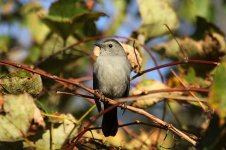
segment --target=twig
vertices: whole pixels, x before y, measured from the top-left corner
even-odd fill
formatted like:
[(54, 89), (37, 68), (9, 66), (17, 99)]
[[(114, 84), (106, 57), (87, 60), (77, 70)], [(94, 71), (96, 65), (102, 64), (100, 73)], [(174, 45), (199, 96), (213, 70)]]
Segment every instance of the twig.
[(88, 116), (88, 113), (89, 115), (91, 111), (95, 109), (93, 108), (97, 107), (94, 105), (87, 111), (79, 118), (78, 123), (81, 123), (84, 118)]
[(148, 69), (142, 71), (133, 76), (131, 79), (132, 80), (144, 74), (145, 73), (150, 72), (154, 70), (163, 68), (177, 65), (191, 63), (197, 63), (204, 64), (215, 65), (219, 65), (219, 62), (210, 61), (204, 60), (199, 60), (189, 59), (186, 61), (178, 61), (166, 64), (165, 64), (158, 66)]
[[(199, 104), (205, 113), (207, 110), (207, 109), (202, 103), (202, 101), (201, 103), (199, 99), (193, 92), (189, 91), (189, 92), (196, 100)], [(173, 74), (177, 79), (185, 88), (189, 88), (189, 86), (183, 82), (177, 74), (171, 69), (171, 71)]]
[(90, 99), (94, 99), (94, 97), (93, 96), (85, 95), (86, 94), (73, 93), (62, 91), (58, 91), (55, 93), (59, 94), (63, 94), (75, 96), (78, 96)]
[(179, 47), (179, 48), (182, 53), (184, 57), (184, 61), (187, 61), (188, 59), (188, 57), (184, 49), (180, 44), (176, 38), (173, 32), (169, 27), (167, 24), (164, 24), (169, 31), (171, 33)]
[[(174, 101), (188, 101), (197, 102), (197, 100), (196, 99), (192, 97), (182, 96), (167, 96), (159, 94), (160, 95), (152, 95), (152, 92), (151, 94), (143, 95), (144, 96), (140, 95), (136, 96), (137, 95), (133, 96), (132, 96), (124, 98), (117, 99), (118, 102), (130, 102), (137, 101), (145, 99), (158, 98), (164, 99), (168, 99)], [(203, 98), (199, 100), (202, 102), (205, 102), (206, 104), (207, 101), (208, 100)]]
[(167, 105), (171, 113), (174, 117), (179, 126), (182, 127), (182, 125), (180, 121), (172, 109), (169, 103), (167, 101)]
[(138, 66), (138, 71), (139, 73), (141, 69), (141, 65), (138, 59), (138, 57), (136, 51), (135, 45), (135, 41), (134, 39), (133, 45), (134, 53)]
[(90, 103), (94, 105), (95, 105), (94, 98), (93, 96), (83, 94), (83, 93), (77, 90), (76, 89), (76, 93), (66, 92), (61, 91), (57, 91), (57, 94), (63, 94), (75, 96), (79, 96), (84, 98)]

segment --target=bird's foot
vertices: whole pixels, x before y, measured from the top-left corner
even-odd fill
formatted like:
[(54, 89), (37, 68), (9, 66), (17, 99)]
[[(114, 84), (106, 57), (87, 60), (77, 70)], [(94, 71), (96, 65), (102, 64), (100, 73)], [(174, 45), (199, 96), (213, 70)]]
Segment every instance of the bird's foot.
[(106, 100), (106, 99), (103, 93), (100, 91), (96, 89), (95, 92), (98, 96), (99, 94), (99, 101), (101, 101), (105, 102)]
[(125, 103), (123, 103), (121, 109), (122, 111), (123, 109), (122, 115), (124, 115), (124, 112), (125, 114), (127, 104)]

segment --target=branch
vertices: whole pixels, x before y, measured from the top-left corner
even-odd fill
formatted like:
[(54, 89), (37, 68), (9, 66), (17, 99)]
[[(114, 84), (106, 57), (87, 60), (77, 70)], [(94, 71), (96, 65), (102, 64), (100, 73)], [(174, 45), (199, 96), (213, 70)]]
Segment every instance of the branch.
[(209, 61), (203, 60), (199, 60), (189, 59), (185, 61), (178, 61), (170, 63), (165, 64), (158, 66), (148, 69), (142, 71), (138, 73), (130, 79), (132, 80), (148, 72), (150, 72), (154, 70), (163, 68), (177, 65), (191, 63), (207, 64), (210, 65), (219, 65), (219, 62)]
[[(110, 103), (110, 104), (114, 105), (114, 107), (118, 106), (124, 109), (125, 109), (125, 106), (119, 104), (121, 104), (109, 98), (102, 98), (103, 96), (98, 92), (80, 83), (70, 80), (58, 77), (54, 75), (52, 75), (38, 69), (34, 69), (31, 67), (26, 67), (28, 66), (18, 64), (4, 60), (0, 60), (0, 64), (5, 65), (13, 66), (19, 68), (32, 72), (54, 80), (56, 81), (60, 81), (71, 84), (75, 86), (79, 87), (100, 98), (101, 101)], [(130, 106), (126, 106), (126, 109), (139, 114), (145, 116), (151, 120), (155, 123), (163, 127), (168, 130), (170, 130), (193, 145), (195, 146), (197, 145), (197, 141), (196, 141), (190, 137), (190, 136), (183, 132), (179, 130), (171, 124), (168, 123), (150, 114), (144, 110)], [(95, 117), (97, 118), (107, 111), (110, 111), (107, 109), (102, 111)], [(80, 137), (86, 132), (83, 133), (82, 131), (83, 134), (79, 134), (79, 138)], [(113, 109), (113, 107), (109, 107), (109, 109)], [(92, 121), (91, 120), (90, 125), (94, 122)], [(190, 90), (188, 89), (187, 89), (185, 90)], [(95, 118), (94, 119), (95, 121)]]

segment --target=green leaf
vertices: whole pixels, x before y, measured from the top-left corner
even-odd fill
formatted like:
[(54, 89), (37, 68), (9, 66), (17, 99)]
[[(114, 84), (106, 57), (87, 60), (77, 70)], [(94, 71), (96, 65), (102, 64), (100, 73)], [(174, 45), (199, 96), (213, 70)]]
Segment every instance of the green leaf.
[(42, 81), (40, 75), (35, 74), (31, 74), (25, 71), (17, 71), (19, 72), (12, 73), (7, 76), (8, 77), (2, 77), (4, 78), (0, 79), (0, 84), (3, 88), (1, 92), (14, 94), (18, 94), (26, 92), (33, 95), (38, 95), (42, 90)]
[(210, 13), (213, 13), (209, 10), (211, 10), (211, 1), (209, 0), (184, 0), (182, 1), (181, 2), (180, 13), (177, 14), (179, 14), (183, 17), (185, 17), (189, 20), (193, 22), (194, 22), (197, 16), (203, 17), (207, 19), (210, 19), (212, 14)]
[(40, 48), (36, 47), (38, 46), (34, 46), (30, 48), (30, 53), (28, 59), (29, 61), (33, 63), (37, 62), (41, 54)]
[(31, 33), (33, 40), (39, 44), (42, 44), (44, 41), (46, 37), (49, 32), (49, 30), (47, 26), (42, 22), (39, 15), (43, 10), (43, 9), (39, 4), (32, 2), (27, 4), (22, 7), (22, 15), (23, 15), (25, 19), (25, 23), (27, 27), (28, 27), (31, 32)]
[(7, 52), (9, 47), (10, 41), (11, 40), (9, 36), (0, 36), (0, 53), (5, 52)]
[[(70, 120), (75, 120), (75, 118), (71, 115), (62, 115), (58, 117), (64, 117), (63, 122), (58, 126), (53, 128), (52, 133), (52, 142), (51, 144), (54, 143), (54, 148), (57, 149), (61, 149), (65, 141), (70, 139), (73, 135), (74, 136), (77, 131), (78, 130), (74, 128), (75, 126), (75, 124)], [(42, 138), (35, 142), (36, 147), (40, 147), (44, 148), (49, 149), (50, 146), (50, 130), (46, 130), (44, 134), (43, 133)]]
[(16, 72), (15, 76), (19, 77), (20, 78), (29, 78), (31, 75), (31, 73), (23, 70), (20, 70)]
[(6, 95), (3, 97), (4, 103), (3, 105), (4, 109), (4, 113), (0, 113), (0, 141), (7, 141), (7, 142), (11, 141), (15, 141), (22, 140), (26, 135), (28, 131), (31, 126), (32, 120), (34, 119), (35, 111), (37, 108), (34, 103), (33, 99), (29, 94), (25, 93), (24, 94), (18, 95)]
[(215, 110), (219, 115), (221, 119), (226, 117), (226, 62), (221, 63), (216, 69), (214, 76), (214, 79), (213, 84), (210, 91), (210, 94), (208, 102), (211, 107), (215, 109)]
[[(167, 42), (158, 44), (153, 47), (152, 47), (154, 51), (156, 51), (162, 55), (162, 56), (175, 60), (184, 60), (184, 56), (181, 50), (180, 51), (180, 47), (178, 44), (175, 40), (176, 39), (172, 39), (168, 41)], [(198, 41), (196, 41), (188, 37), (184, 37), (186, 38), (177, 38), (178, 42), (183, 46), (183, 50), (185, 51), (187, 56), (189, 57), (196, 58), (203, 52), (202, 47), (202, 43)]]
[(80, 1), (70, 0), (60, 0), (53, 3), (50, 8), (49, 13), (47, 16), (42, 17), (43, 22), (47, 24), (51, 30), (58, 34), (65, 40), (67, 39), (69, 35), (73, 34), (76, 30), (82, 30), (85, 23), (89, 23), (89, 21), (93, 21), (97, 20), (100, 16), (104, 16), (106, 14), (99, 12), (92, 12), (88, 11), (85, 7), (81, 5)]
[(138, 0), (138, 5), (142, 20), (142, 24), (139, 30), (138, 29), (139, 32), (144, 34), (148, 38), (152, 38), (154, 37), (163, 35), (169, 32), (167, 28), (163, 25), (166, 24), (170, 27), (171, 30), (176, 30), (179, 24), (178, 19), (175, 12), (170, 5), (168, 1), (146, 0)]
[[(160, 93), (162, 94), (157, 93), (153, 93), (147, 94), (138, 98), (135, 99), (137, 100), (133, 102), (132, 106), (144, 109), (148, 108), (159, 102), (164, 100), (165, 98), (169, 96), (173, 96), (176, 97), (181, 95), (181, 93), (169, 93), (165, 92), (167, 93)], [(164, 83), (154, 80), (145, 80), (145, 81), (138, 83), (135, 88), (131, 89), (130, 94), (131, 95), (136, 95), (149, 92), (150, 91), (155, 90), (159, 90), (169, 88)]]
[(185, 75), (184, 79), (190, 84), (194, 81), (196, 77), (196, 73), (194, 69), (195, 68), (190, 67), (188, 70), (187, 74)]
[[(67, 51), (54, 55), (54, 53), (57, 53), (62, 47), (63, 43), (63, 39), (58, 36), (59, 35), (53, 34), (45, 43), (43, 47), (44, 51), (42, 51), (41, 56), (46, 60), (37, 65), (39, 68), (44, 70), (51, 74), (60, 75), (64, 77), (70, 77), (75, 76), (75, 72), (76, 72), (76, 76), (83, 75), (79, 73), (83, 73), (84, 69), (86, 69), (88, 62), (86, 58), (87, 56), (86, 54), (84, 58), (84, 53), (79, 52), (81, 51), (85, 51), (85, 48), (84, 50), (77, 51), (77, 49), (68, 49)], [(76, 42), (76, 40), (71, 36), (67, 39), (67, 44), (72, 44)], [(51, 67), (56, 65), (57, 63), (57, 67)], [(86, 45), (85, 45), (85, 46), (89, 47)], [(63, 72), (64, 74), (61, 73)]]

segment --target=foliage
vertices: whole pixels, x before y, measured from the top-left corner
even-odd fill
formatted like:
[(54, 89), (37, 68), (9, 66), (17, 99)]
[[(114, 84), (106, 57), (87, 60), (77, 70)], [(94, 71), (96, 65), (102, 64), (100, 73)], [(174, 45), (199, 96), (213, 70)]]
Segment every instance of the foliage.
[[(224, 25), (226, 21), (225, 15), (226, 3), (207, 0), (186, 0), (182, 1), (176, 0), (139, 0), (113, 1), (112, 5), (107, 1), (81, 0), (57, 0), (52, 2), (32, 1), (21, 1), (11, 0), (9, 1), (0, 1), (0, 118), (0, 149), (71, 149), (75, 146), (79, 149), (164, 149), (168, 148), (175, 149), (221, 149), (226, 147), (226, 81), (226, 50), (225, 37), (226, 29)], [(125, 124), (114, 137), (105, 138), (99, 130), (100, 123), (98, 118), (103, 114), (98, 114), (93, 103), (92, 94), (92, 66), (99, 51), (93, 45), (95, 41), (104, 38), (112, 38), (112, 36), (120, 41), (126, 52), (134, 72), (131, 76), (137, 79), (131, 81), (130, 96), (122, 100), (127, 101), (127, 105), (135, 109), (136, 113), (118, 109), (119, 124)], [(159, 76), (163, 76), (164, 80), (157, 81), (151, 71), (160, 69)], [(131, 37), (114, 36), (123, 28)], [(138, 114), (143, 110), (153, 116), (151, 119)], [(108, 24), (105, 30), (97, 27), (101, 24)], [(161, 67), (161, 60), (167, 60), (169, 63)], [(166, 73), (161, 73), (163, 67), (168, 67)], [(148, 69), (154, 60), (154, 68)], [(50, 4), (49, 8), (44, 8), (45, 4)], [(81, 88), (80, 84), (89, 88)], [(86, 133), (82, 132), (91, 127)], [(140, 27), (133, 27), (138, 23)], [(104, 17), (107, 21), (101, 22)], [(79, 143), (74, 144), (77, 138)], [(115, 13), (110, 12), (115, 8)]]

